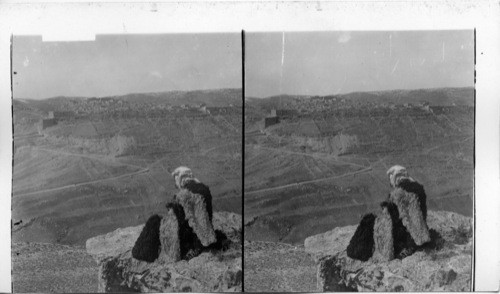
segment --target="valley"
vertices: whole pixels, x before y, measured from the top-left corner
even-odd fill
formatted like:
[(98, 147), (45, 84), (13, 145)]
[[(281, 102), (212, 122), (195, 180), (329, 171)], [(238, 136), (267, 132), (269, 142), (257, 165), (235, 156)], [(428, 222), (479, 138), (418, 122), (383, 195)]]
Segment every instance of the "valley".
[[(418, 90), (399, 90), (324, 96), (291, 96), (287, 95), (265, 98), (247, 98), (245, 105), (245, 193), (245, 240), (279, 242), (300, 245), (306, 237), (342, 226), (357, 224), (363, 215), (378, 209), (378, 205), (391, 192), (385, 171), (394, 164), (404, 165), (412, 177), (422, 183), (426, 189), (428, 209), (453, 211), (468, 216), (472, 216), (474, 163), (474, 97), (472, 88), (442, 88)], [(269, 126), (265, 120), (274, 114), (280, 119), (277, 124), (269, 118)]]
[(185, 165), (192, 169), (196, 177), (208, 185), (212, 192), (214, 209), (242, 213), (241, 178), (241, 111), (242, 102), (240, 89), (222, 89), (216, 90), (135, 94), (101, 98), (59, 97), (43, 100), (14, 99), (14, 147), (12, 213), (12, 242), (37, 242), (70, 245), (83, 245), (88, 238), (111, 231), (120, 227), (132, 226), (144, 223), (151, 214), (162, 211), (176, 191), (170, 174), (176, 166)]

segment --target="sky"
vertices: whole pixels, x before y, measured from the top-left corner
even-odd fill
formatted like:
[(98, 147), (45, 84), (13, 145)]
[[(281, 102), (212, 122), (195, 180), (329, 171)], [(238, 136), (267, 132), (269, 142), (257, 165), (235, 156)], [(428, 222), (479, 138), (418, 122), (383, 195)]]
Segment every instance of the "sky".
[(339, 94), (362, 91), (374, 91), (398, 89), (412, 89), (450, 87), (465, 87), (474, 86), (474, 32), (470, 31), (409, 31), (387, 32), (307, 32), (245, 33), (245, 91), (247, 97), (267, 97), (281, 94), (302, 95), (322, 95)]
[(175, 34), (153, 35), (97, 35), (95, 41), (77, 42), (42, 42), (42, 36), (14, 36), (12, 47), (13, 93), (14, 98), (42, 99), (58, 96), (87, 97), (98, 97), (137, 93), (184, 90), (197, 90), (242, 87), (241, 37), (239, 33), (219, 34)]

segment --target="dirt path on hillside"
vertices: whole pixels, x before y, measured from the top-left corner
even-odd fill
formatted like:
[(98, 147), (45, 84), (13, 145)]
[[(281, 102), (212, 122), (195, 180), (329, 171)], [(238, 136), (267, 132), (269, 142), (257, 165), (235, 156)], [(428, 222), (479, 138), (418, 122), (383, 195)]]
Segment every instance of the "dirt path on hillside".
[(250, 191), (244, 191), (245, 195), (250, 195), (252, 194), (265, 192), (282, 189), (291, 187), (295, 187), (300, 185), (313, 183), (335, 179), (354, 175), (367, 172), (372, 170), (372, 166), (356, 171), (337, 176), (327, 177), (319, 179), (305, 181), (274, 187)]
[(212, 147), (208, 149), (202, 150), (201, 153), (202, 156), (206, 156), (206, 154), (217, 149), (232, 145), (237, 144), (239, 144), (239, 142), (231, 142), (229, 143), (217, 146)]
[(20, 197), (33, 195), (40, 194), (48, 192), (52, 192), (62, 190), (69, 188), (73, 188), (81, 186), (90, 184), (94, 184), (106, 181), (119, 179), (124, 177), (133, 176), (144, 173), (149, 172), (149, 169), (142, 169), (142, 170), (117, 176), (108, 178), (91, 181), (80, 183), (67, 185), (59, 187), (42, 190), (26, 193), (14, 195), (14, 197)]
[(342, 163), (354, 166), (363, 168), (367, 168), (367, 166), (365, 166), (358, 164), (346, 161), (340, 160), (337, 156), (333, 156), (326, 154), (320, 154), (322, 155), (314, 154), (309, 154), (298, 152), (286, 150), (275, 148), (251, 145), (249, 146), (254, 146), (254, 148), (272, 151), (289, 154), (296, 155), (311, 157), (317, 159), (332, 161), (340, 163)]
[[(62, 151), (53, 150), (34, 146), (30, 148), (42, 151), (55, 154), (56, 155), (62, 155), (73, 156), (91, 159), (96, 160), (107, 163), (117, 164), (130, 167), (139, 168), (140, 170), (116, 176), (114, 176), (102, 179), (67, 185), (59, 187), (19, 194), (13, 195), (16, 197), (20, 197), (40, 194), (50, 192), (58, 191), (62, 190), (91, 184), (95, 184), (107, 181), (114, 180), (126, 177), (130, 177), (150, 172), (150, 168), (159, 163), (172, 154), (160, 158), (149, 164), (145, 167), (137, 165), (127, 163), (123, 163), (119, 161), (114, 160), (114, 158), (99, 155), (74, 153)], [(235, 142), (230, 143), (218, 146), (205, 150), (205, 154), (218, 148), (235, 144)], [(230, 182), (228, 180), (219, 174), (216, 174), (226, 182)], [(155, 179), (150, 176), (153, 180)]]
[(19, 194), (13, 195), (16, 197), (20, 197), (33, 195), (63, 190), (65, 189), (77, 187), (90, 184), (94, 184), (106, 181), (113, 180), (145, 173), (150, 171), (149, 168), (145, 168), (141, 166), (130, 164), (126, 164), (121, 162), (117, 162), (107, 157), (103, 156), (96, 155), (82, 154), (60, 151), (37, 147), (31, 147), (31, 148), (50, 153), (57, 155), (62, 155), (73, 156), (91, 159), (105, 162), (115, 164), (137, 168), (141, 169), (140, 170), (116, 176), (109, 177), (102, 179), (67, 185), (54, 188)]
[[(366, 172), (371, 171), (373, 164), (366, 166), (346, 161), (340, 160), (334, 157), (329, 157), (325, 155), (308, 154), (268, 147), (257, 146), (253, 145), (247, 145), (252, 146), (257, 149), (267, 150), (277, 152), (295, 155), (298, 155), (310, 157), (317, 159), (332, 161), (349, 165), (362, 168), (363, 169), (352, 172), (340, 175), (311, 180), (304, 181), (273, 187), (256, 190), (250, 191), (245, 191), (245, 195), (249, 195), (258, 193), (271, 191), (278, 190), (291, 187), (296, 187), (300, 185), (313, 183), (335, 179), (358, 174)], [(382, 159), (378, 160), (381, 161)]]
[(31, 148), (51, 153), (58, 155), (62, 155), (73, 156), (91, 159), (102, 161), (109, 163), (117, 164), (117, 163), (124, 166), (128, 166), (143, 169), (146, 167), (125, 163), (123, 163), (119, 161), (114, 160), (114, 158), (105, 156), (89, 154), (83, 154), (68, 152), (43, 148), (37, 147), (31, 147)]
[[(454, 141), (450, 141), (452, 142), (449, 142), (432, 147), (424, 151), (423, 150), (423, 154), (429, 155), (428, 154), (432, 151), (438, 149), (447, 145), (450, 145), (458, 142)], [(469, 136), (471, 137), (468, 137), (463, 140), (459, 141), (459, 143), (463, 143), (474, 138), (474, 136)]]

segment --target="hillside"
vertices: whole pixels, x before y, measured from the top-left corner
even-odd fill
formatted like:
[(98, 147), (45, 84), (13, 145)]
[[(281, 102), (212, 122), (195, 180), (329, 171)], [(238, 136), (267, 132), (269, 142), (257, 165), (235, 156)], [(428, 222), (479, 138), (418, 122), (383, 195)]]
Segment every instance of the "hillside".
[(468, 216), (472, 216), (474, 124), (473, 89), (467, 88), (452, 89), (437, 89), (367, 93), (356, 93), (335, 96), (288, 98), (282, 100), (281, 106), (285, 109), (279, 123), (262, 129), (261, 119), (269, 115), (276, 98), (250, 99), (246, 106), (245, 135), (245, 218), (246, 222), (245, 233), (247, 240), (280, 242), (301, 244), (307, 236), (323, 232), (335, 227), (356, 224), (364, 214), (375, 209), (380, 201), (386, 197), (389, 187), (385, 172), (392, 165), (399, 164), (407, 167), (411, 176), (423, 184), (426, 190), (429, 209), (453, 211)]
[(263, 109), (276, 108), (282, 108), (296, 100), (312, 100), (316, 99), (333, 100), (345, 100), (344, 103), (365, 103), (382, 104), (387, 103), (402, 104), (409, 103), (418, 104), (423, 102), (427, 102), (436, 106), (449, 106), (453, 105), (474, 106), (474, 88), (468, 87), (461, 88), (438, 88), (426, 89), (404, 90), (391, 90), (367, 92), (356, 92), (341, 94), (322, 96), (292, 95), (281, 95), (261, 98), (253, 97), (246, 99), (246, 106), (259, 107)]
[(109, 97), (112, 98), (116, 98), (131, 102), (143, 103), (146, 98), (149, 103), (158, 104), (162, 104), (167, 103), (171, 105), (176, 105), (189, 104), (193, 105), (202, 103), (208, 106), (219, 107), (227, 106), (233, 104), (236, 106), (242, 106), (242, 100), (241, 98), (242, 94), (241, 89), (220, 89), (216, 90), (181, 91), (164, 92), (154, 93), (147, 93), (131, 94), (115, 97)]
[[(212, 192), (214, 209), (241, 213), (241, 113), (241, 89), (224, 89), (203, 91), (133, 94), (116, 97), (92, 98), (75, 98), (59, 97), (42, 100), (17, 99), (13, 100), (14, 120), (14, 151), (12, 207), (13, 231), (13, 242), (39, 242), (81, 245), (90, 237), (108, 232), (119, 227), (132, 226), (142, 223), (154, 212), (162, 211), (175, 192), (174, 183), (170, 175), (174, 168), (181, 165), (189, 166), (198, 178), (209, 186)], [(53, 112), (55, 123), (42, 128), (39, 121), (49, 118), (49, 112)], [(207, 111), (201, 108), (203, 103), (207, 106)]]
[(214, 89), (212, 90), (178, 91), (143, 93), (134, 93), (116, 96), (97, 97), (69, 97), (61, 96), (38, 100), (29, 99), (25, 98), (21, 99), (14, 99), (14, 105), (20, 107), (29, 107), (43, 112), (54, 111), (74, 111), (86, 104), (97, 103), (116, 104), (136, 106), (146, 105), (165, 106), (197, 105), (204, 104), (210, 107), (222, 107), (232, 105), (241, 107), (242, 103), (242, 89)]

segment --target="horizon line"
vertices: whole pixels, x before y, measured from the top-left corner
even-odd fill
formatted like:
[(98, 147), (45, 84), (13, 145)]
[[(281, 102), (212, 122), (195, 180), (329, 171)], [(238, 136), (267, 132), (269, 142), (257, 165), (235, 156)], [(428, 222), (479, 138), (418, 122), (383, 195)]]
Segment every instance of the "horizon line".
[(206, 89), (184, 90), (171, 90), (151, 92), (132, 92), (124, 94), (111, 95), (99, 96), (67, 96), (61, 95), (48, 97), (38, 98), (13, 97), (11, 96), (13, 100), (45, 100), (57, 98), (80, 99), (84, 99), (97, 98), (101, 99), (104, 98), (121, 97), (129, 95), (142, 94), (168, 93), (179, 92), (192, 92), (207, 91), (230, 90), (242, 90), (242, 88), (237, 88), (229, 87), (227, 88), (212, 88)]
[(247, 96), (244, 98), (249, 98), (264, 99), (282, 96), (302, 96), (311, 97), (316, 96), (320, 97), (331, 96), (336, 96), (347, 95), (357, 93), (372, 93), (379, 92), (402, 91), (408, 91), (427, 90), (450, 89), (461, 89), (470, 88), (475, 89), (475, 85), (473, 86), (451, 87), (440, 87), (418, 88), (412, 88), (406, 89), (400, 88), (380, 90), (357, 91), (353, 91), (349, 92), (333, 94), (294, 94), (284, 93), (268, 96)]

